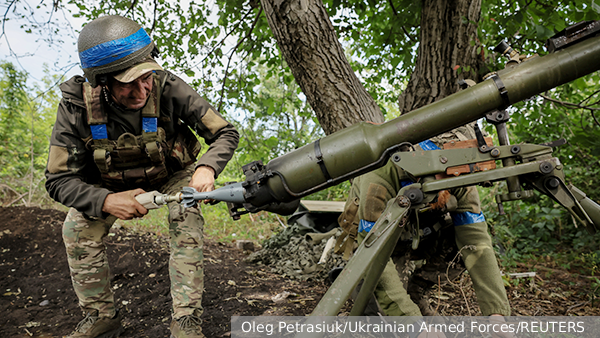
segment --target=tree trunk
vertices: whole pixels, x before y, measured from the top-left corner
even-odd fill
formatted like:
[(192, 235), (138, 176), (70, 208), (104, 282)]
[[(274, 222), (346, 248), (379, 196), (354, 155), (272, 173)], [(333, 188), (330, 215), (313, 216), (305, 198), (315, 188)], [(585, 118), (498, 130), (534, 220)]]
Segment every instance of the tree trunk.
[(360, 121), (383, 122), (384, 118), (378, 106), (357, 78), (347, 59), (321, 0), (261, 0), (261, 4), (282, 53), (296, 80), (314, 111), (325, 133), (330, 134)]
[[(480, 80), (477, 70), (481, 67), (483, 60), (477, 53), (477, 48), (480, 44), (477, 38), (477, 24), (480, 18), (481, 0), (423, 0), (420, 30), (420, 42), (416, 65), (406, 88), (399, 98), (399, 108), (401, 113), (407, 113), (413, 110), (431, 103), (458, 91), (459, 87), (456, 81), (469, 78), (477, 82)], [(458, 74), (457, 65), (463, 71)]]
[[(476, 53), (479, 43), (477, 39), (477, 24), (480, 18), (481, 0), (422, 0), (422, 6), (420, 32), (420, 44), (415, 68), (405, 90), (399, 97), (399, 111), (404, 114), (443, 98), (459, 90), (458, 80), (469, 78), (477, 82), (479, 81), (478, 71), (483, 61)], [(430, 287), (421, 288), (421, 285), (427, 285), (427, 282), (415, 282), (422, 277), (417, 276), (409, 281), (409, 293), (413, 301), (417, 304), (424, 315), (434, 315), (434, 311), (430, 307), (426, 297), (426, 292)], [(432, 255), (439, 255), (443, 257), (444, 253), (451, 252), (455, 244), (454, 235), (446, 232), (443, 236), (448, 236)], [(446, 271), (446, 264), (433, 264), (428, 261), (429, 270), (443, 275)], [(459, 75), (456, 66), (463, 70)], [(471, 70), (465, 72), (465, 67)]]

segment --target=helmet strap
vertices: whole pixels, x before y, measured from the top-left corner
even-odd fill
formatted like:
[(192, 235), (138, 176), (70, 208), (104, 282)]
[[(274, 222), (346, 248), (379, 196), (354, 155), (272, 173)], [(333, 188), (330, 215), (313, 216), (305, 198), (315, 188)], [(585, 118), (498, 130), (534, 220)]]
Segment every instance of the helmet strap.
[(150, 56), (151, 54), (152, 58), (157, 58), (159, 55), (159, 51), (157, 47), (156, 48), (156, 44), (152, 50)]
[(103, 86), (109, 85), (108, 84), (108, 76), (106, 74), (102, 74), (97, 76), (97, 81), (98, 85)]

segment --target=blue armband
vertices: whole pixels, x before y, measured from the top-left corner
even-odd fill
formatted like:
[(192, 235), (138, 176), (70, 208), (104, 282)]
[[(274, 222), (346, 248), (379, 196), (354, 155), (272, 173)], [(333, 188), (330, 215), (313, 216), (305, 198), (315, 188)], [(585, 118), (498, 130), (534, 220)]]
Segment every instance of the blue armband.
[(367, 220), (362, 219), (361, 218), (359, 222), (358, 231), (359, 233), (364, 231), (365, 232), (370, 232), (375, 223), (376, 222), (365, 221)]
[(478, 214), (470, 212), (463, 212), (461, 213), (456, 213), (451, 215), (454, 225), (454, 226), (458, 226), (484, 222), (486, 221), (482, 211)]

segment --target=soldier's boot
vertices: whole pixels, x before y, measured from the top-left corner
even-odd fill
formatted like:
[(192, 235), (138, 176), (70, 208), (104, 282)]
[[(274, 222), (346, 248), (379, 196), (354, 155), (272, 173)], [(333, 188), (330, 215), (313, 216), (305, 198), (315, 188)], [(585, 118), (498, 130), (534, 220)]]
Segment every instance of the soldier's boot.
[(177, 319), (172, 320), (170, 327), (171, 334), (170, 338), (205, 338), (201, 328), (201, 320), (199, 317), (192, 315), (188, 315)]
[(105, 317), (99, 317), (97, 311), (87, 312), (86, 317), (78, 324), (75, 330), (66, 338), (117, 338), (124, 330), (121, 324), (120, 314), (117, 312), (113, 318)]

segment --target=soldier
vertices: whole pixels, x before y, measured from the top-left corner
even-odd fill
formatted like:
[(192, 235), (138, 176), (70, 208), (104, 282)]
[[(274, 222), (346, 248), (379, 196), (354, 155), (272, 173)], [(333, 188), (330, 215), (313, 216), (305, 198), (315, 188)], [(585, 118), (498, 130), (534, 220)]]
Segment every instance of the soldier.
[[(425, 222), (429, 230), (438, 231), (446, 224), (443, 217), (449, 209), (453, 223), (456, 243), (462, 255), (464, 263), (472, 279), (482, 313), (487, 316), (494, 315), (510, 316), (510, 308), (484, 216), (480, 208), (480, 201), (476, 187), (456, 188), (449, 192), (456, 199), (447, 199), (456, 203), (448, 209), (449, 203), (444, 202), (441, 211), (433, 211), (419, 214), (421, 229)], [(348, 238), (355, 238), (359, 243), (364, 239), (384, 210), (388, 201), (396, 196), (400, 189), (413, 183), (407, 174), (389, 161), (385, 166), (354, 179), (343, 213), (338, 220)], [(390, 259), (383, 272), (375, 291), (375, 297), (380, 308), (387, 316), (422, 316), (422, 310), (412, 301), (405, 288), (392, 259)], [(453, 140), (462, 141), (475, 138), (473, 125), (457, 129), (421, 143), (414, 148), (425, 150), (439, 149), (446, 142)], [(400, 238), (399, 247), (405, 239), (410, 243), (412, 231), (408, 231)], [(346, 251), (348, 257), (349, 244), (343, 244), (337, 251)], [(432, 249), (422, 243), (418, 250), (426, 251)], [(396, 248), (402, 254), (406, 254), (406, 248)], [(409, 223), (408, 228), (416, 225)], [(402, 266), (397, 270), (403, 270)]]
[[(109, 268), (103, 239), (117, 218), (124, 220), (142, 217), (148, 212), (134, 197), (150, 189), (172, 195), (188, 185), (201, 192), (213, 190), (215, 180), (231, 158), (238, 144), (239, 134), (213, 107), (180, 78), (162, 69), (153, 58), (159, 54), (155, 44), (140, 25), (129, 19), (114, 15), (94, 19), (83, 28), (78, 40), (79, 55), (85, 78), (77, 75), (59, 86), (63, 93), (50, 143), (46, 188), (52, 198), (70, 208), (63, 226), (63, 233), (73, 285), (85, 317), (68, 337), (118, 337), (123, 330), (109, 282)], [(199, 206), (186, 209), (176, 203), (169, 203), (170, 260), (169, 265), (173, 310), (170, 328), (172, 338), (203, 337), (200, 318), (203, 287), (203, 217)], [(192, 130), (205, 140), (210, 149), (196, 161), (201, 145)]]

